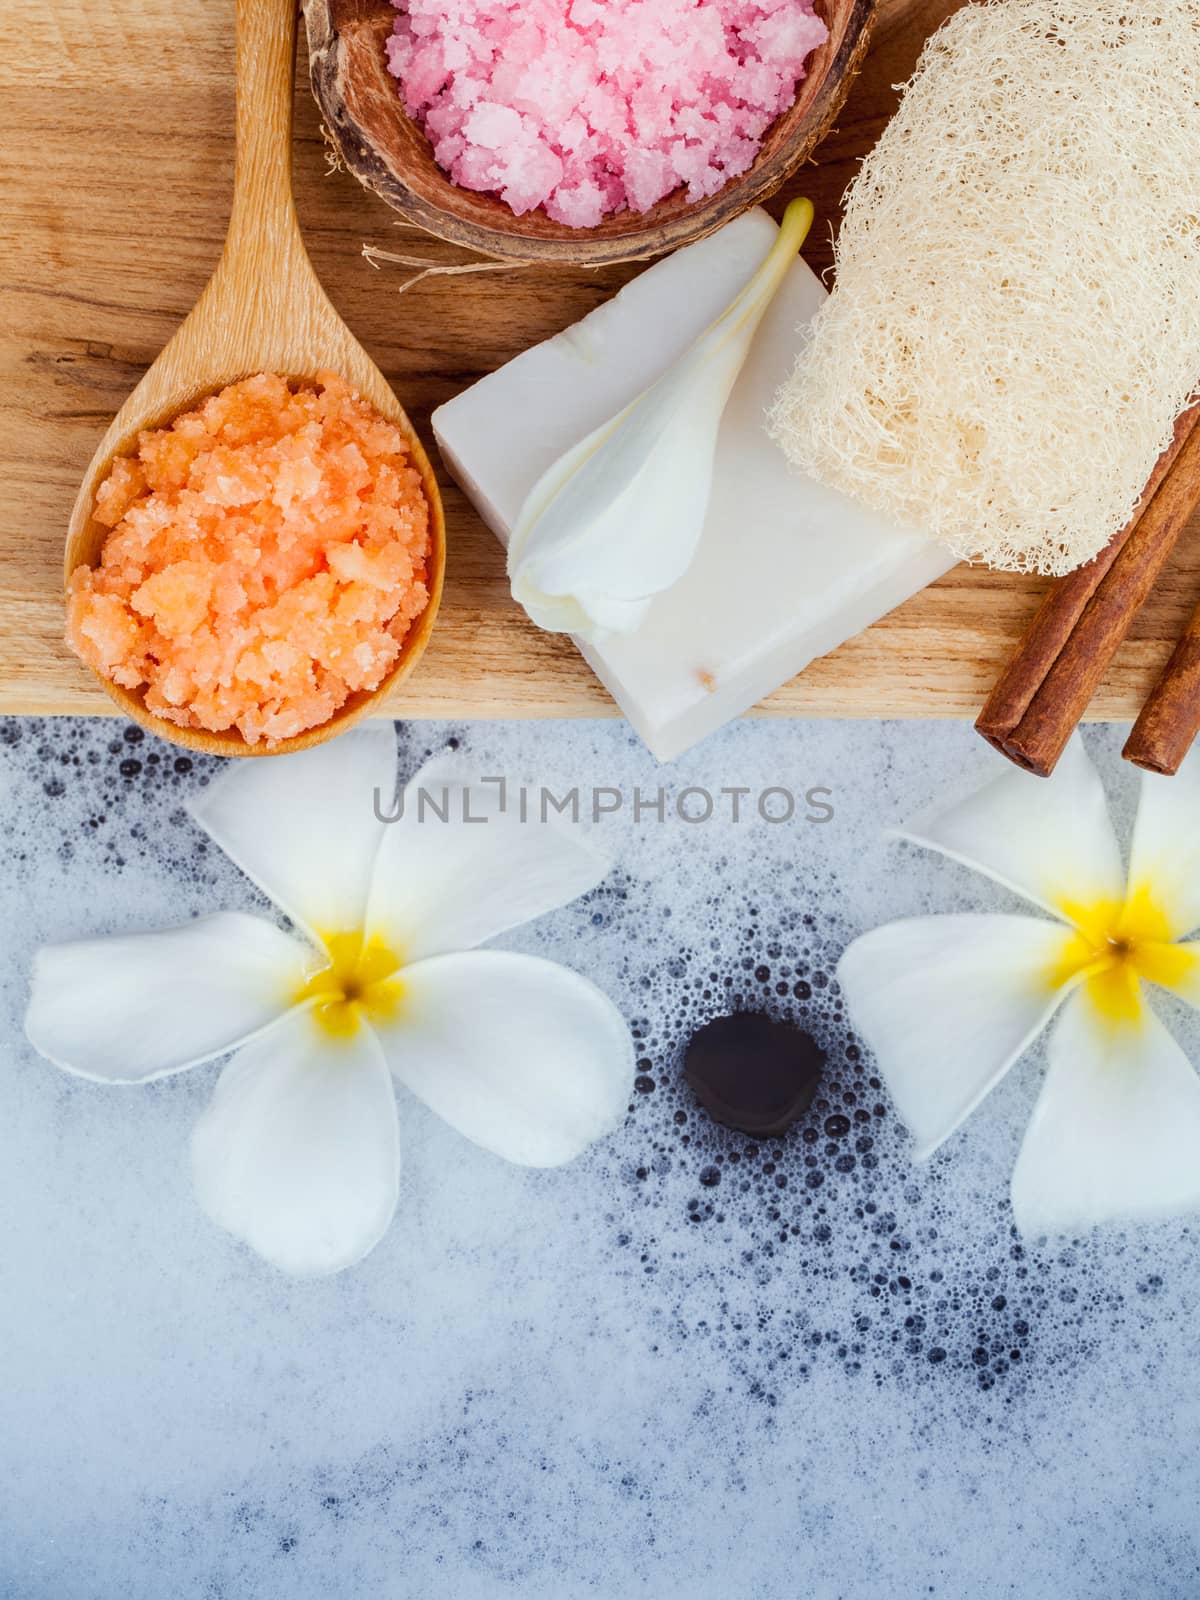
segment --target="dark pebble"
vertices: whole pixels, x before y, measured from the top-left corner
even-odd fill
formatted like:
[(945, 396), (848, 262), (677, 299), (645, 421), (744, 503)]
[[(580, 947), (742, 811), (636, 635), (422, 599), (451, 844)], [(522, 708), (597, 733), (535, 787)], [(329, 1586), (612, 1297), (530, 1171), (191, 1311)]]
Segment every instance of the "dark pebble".
[(717, 1122), (760, 1138), (781, 1135), (808, 1110), (815, 1095), (825, 1062), (824, 1053), (808, 1033), (789, 1023), (774, 1020), (762, 1013), (742, 1012), (713, 1020), (694, 1033), (686, 1048), (684, 1066), (686, 1079), (700, 1103)]

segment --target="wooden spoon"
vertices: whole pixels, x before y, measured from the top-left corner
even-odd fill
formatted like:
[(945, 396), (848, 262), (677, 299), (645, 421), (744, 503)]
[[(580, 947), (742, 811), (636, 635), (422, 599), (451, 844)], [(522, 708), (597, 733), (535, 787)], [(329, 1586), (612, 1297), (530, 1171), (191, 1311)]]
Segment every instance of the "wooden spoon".
[(428, 458), (387, 381), (339, 317), (315, 275), (300, 234), (291, 188), (291, 136), (296, 33), (296, 0), (237, 0), (236, 161), (232, 213), (220, 262), (194, 308), (129, 397), (106, 432), (84, 476), (70, 519), (65, 558), (66, 576), (81, 564), (97, 565), (107, 529), (92, 517), (96, 490), (117, 456), (133, 453), (140, 430), (157, 428), (224, 386), (263, 370), (309, 381), (326, 368), (336, 371), (406, 436), (430, 506), (429, 604), (407, 635), (397, 665), (375, 691), (353, 695), (329, 722), (271, 747), (249, 745), (236, 730), (220, 733), (180, 728), (147, 711), (141, 696), (96, 675), (124, 713), (157, 735), (186, 747), (226, 756), (285, 753), (326, 740), (369, 713), (415, 666), (432, 630), (441, 595), (445, 555), (445, 527), (439, 492)]

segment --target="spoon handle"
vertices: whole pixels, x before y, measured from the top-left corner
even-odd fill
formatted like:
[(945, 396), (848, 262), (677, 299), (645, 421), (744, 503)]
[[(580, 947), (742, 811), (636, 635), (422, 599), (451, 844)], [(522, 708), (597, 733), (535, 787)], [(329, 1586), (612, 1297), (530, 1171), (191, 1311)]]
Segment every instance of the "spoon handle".
[(225, 258), (252, 257), (264, 249), (288, 249), (299, 237), (291, 181), (291, 146), (298, 0), (236, 0), (236, 160), (232, 209), (225, 249)]

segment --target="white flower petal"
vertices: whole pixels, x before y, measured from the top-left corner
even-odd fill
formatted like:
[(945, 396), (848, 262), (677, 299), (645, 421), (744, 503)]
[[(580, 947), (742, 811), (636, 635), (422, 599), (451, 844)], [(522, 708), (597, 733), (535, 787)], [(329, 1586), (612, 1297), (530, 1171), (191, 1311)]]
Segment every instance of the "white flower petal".
[(610, 631), (632, 632), (642, 623), (654, 596), (675, 584), (691, 564), (705, 522), (718, 434), (724, 410), (765, 312), (792, 265), (814, 217), (812, 203), (798, 198), (790, 203), (773, 246), (741, 291), (681, 358), (627, 406), (554, 463), (529, 492), (510, 540), (509, 567), (513, 595), (539, 626), (597, 640)]
[(634, 1057), (630, 1032), (619, 1012), (601, 991), (573, 971), (536, 958), (507, 952), (489, 951), (434, 957), (402, 971), (403, 992), (394, 1023), (375, 1026), (393, 1073), (436, 1113), (471, 1140), (513, 1162), (531, 1166), (555, 1166), (566, 1162), (619, 1124), (631, 1091)]
[(187, 805), (192, 815), (222, 849), (290, 917), (317, 938), (361, 927), (373, 864), (384, 826), (376, 817), (376, 801), (385, 815), (391, 808), (396, 782), (396, 742), (391, 722), (365, 722), (339, 738), (296, 754), (235, 762)]
[(35, 955), (25, 1031), (34, 1047), (57, 1065), (85, 1078), (133, 1084), (176, 1072), (230, 1050), (284, 1014), (316, 953), (263, 919), (240, 913), (219, 913), (166, 931), (90, 939), (43, 947)]
[(1144, 974), (1149, 981), (1167, 989), (1195, 1008), (1200, 1009), (1200, 941), (1181, 941), (1167, 947), (1166, 960), (1162, 962), (1163, 969), (1160, 973), (1152, 972)]
[(852, 942), (837, 967), (851, 1022), (872, 1051), (901, 1117), (917, 1139), (917, 1157), (926, 1157), (949, 1137), (1046, 1026), (1064, 994), (1053, 989), (1049, 979), (1071, 935), (1059, 924), (1022, 916), (960, 914), (909, 919), (885, 925)]
[(1129, 880), (1131, 892), (1147, 888), (1153, 901), (1165, 911), (1170, 924), (1170, 936), (1176, 939), (1200, 926), (1200, 748), (1193, 749), (1173, 778), (1142, 772), (1138, 811), (1132, 841)]
[(1004, 884), (1026, 898), (1061, 916), (1065, 905), (1091, 905), (1103, 899), (1122, 900), (1125, 886), (1119, 847), (1110, 821), (1103, 787), (1079, 737), (1074, 736), (1050, 779), (1037, 778), (1011, 767), (963, 801), (948, 808), (931, 811), (895, 832), (897, 836), (937, 851)]
[(512, 595), (539, 627), (594, 640), (612, 632), (630, 633), (640, 627), (655, 595), (671, 587), (690, 566), (702, 531), (711, 492), (712, 465), (722, 415), (749, 345), (730, 341), (700, 364), (694, 352), (617, 417), (596, 430), (544, 474), (526, 500), (511, 539), (509, 562)]
[(1147, 1005), (1137, 1024), (1105, 1025), (1082, 989), (1072, 998), (1050, 1040), (1048, 1075), (1023, 1143), (1013, 1178), (1012, 1197), (1016, 1221), (1023, 1234), (1080, 1230), (1108, 1220), (1160, 1218), (1200, 1208), (1200, 1081), (1177, 1043)]
[(502, 796), (498, 783), (465, 784), (460, 765), (437, 757), (418, 772), (406, 787), (402, 818), (388, 824), (376, 863), (367, 915), (368, 935), (378, 935), (407, 962), (452, 951), (468, 949), (571, 901), (601, 882), (610, 863), (575, 832), (540, 818), (540, 811), (521, 822), (515, 797)]
[(301, 1276), (338, 1272), (365, 1256), (385, 1234), (395, 1210), (399, 1179), (399, 1143), (394, 1091), (378, 1042), (368, 1026), (341, 1040), (326, 1035), (308, 1010), (296, 1010), (279, 1025), (241, 1050), (223, 1071), (210, 1104), (194, 1131), (192, 1152), (195, 1187), (201, 1207), (216, 1222), (282, 1270)]

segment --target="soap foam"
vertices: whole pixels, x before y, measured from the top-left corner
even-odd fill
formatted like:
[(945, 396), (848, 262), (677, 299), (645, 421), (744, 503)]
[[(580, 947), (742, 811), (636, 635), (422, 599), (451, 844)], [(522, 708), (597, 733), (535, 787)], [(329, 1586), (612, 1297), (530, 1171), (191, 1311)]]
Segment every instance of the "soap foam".
[[(191, 824), (181, 805), (218, 767), (115, 725), (27, 720), (3, 724), (0, 795), (8, 843), (0, 997), (6, 1047), (0, 1082), (3, 1351), (9, 1380), (0, 1389), (0, 1595), (32, 1600), (174, 1592), (306, 1600), (337, 1591), (459, 1600), (812, 1596), (1147, 1600), (1196, 1592), (1196, 1227), (1181, 1222), (1023, 1248), (1012, 1233), (1007, 1180), (1042, 1067), (1036, 1056), (1011, 1075), (931, 1164), (920, 1168), (847, 1023), (832, 971), (847, 938), (899, 914), (1015, 906), (1001, 891), (950, 863), (878, 837), (940, 792), (965, 792), (996, 766), (965, 727), (739, 723), (668, 769), (655, 766), (622, 723), (402, 727), (402, 771), (454, 739), (469, 774), (623, 789), (625, 808), (593, 830), (621, 865), (595, 893), (502, 942), (579, 966), (620, 1002), (638, 1032), (639, 1080), (622, 1130), (565, 1170), (538, 1173), (505, 1166), (401, 1096), (402, 1196), (393, 1230), (365, 1264), (333, 1280), (299, 1284), (276, 1275), (204, 1220), (190, 1195), (186, 1146), (217, 1069), (127, 1091), (72, 1081), (36, 1058), (18, 1036), (30, 951), (43, 939), (163, 925), (218, 906), (265, 911), (263, 898)], [(758, 1144), (707, 1123), (680, 1081), (680, 1050), (697, 1023), (741, 1004), (801, 1023), (829, 1051), (829, 1072), (811, 1112), (785, 1139)], [(650, 801), (659, 785), (832, 787), (829, 824), (632, 820), (633, 785)], [(1128, 827), (1135, 784), (1107, 731), (1088, 735)], [(1171, 1026), (1199, 1060), (1200, 1027), (1179, 1007)]]

